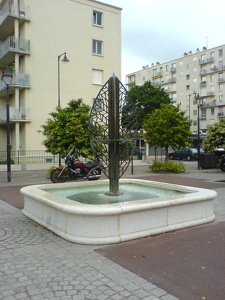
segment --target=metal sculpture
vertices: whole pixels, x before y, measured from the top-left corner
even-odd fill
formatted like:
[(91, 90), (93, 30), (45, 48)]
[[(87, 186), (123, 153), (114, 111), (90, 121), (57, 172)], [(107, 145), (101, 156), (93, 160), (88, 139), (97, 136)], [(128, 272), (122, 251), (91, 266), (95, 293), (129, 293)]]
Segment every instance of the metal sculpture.
[(90, 115), (90, 120), (89, 124), (91, 145), (95, 158), (105, 162), (106, 166), (104, 172), (110, 182), (110, 188), (109, 195), (120, 195), (119, 186), (119, 180), (125, 172), (131, 160), (135, 144), (137, 121), (134, 105), (128, 100), (127, 92), (125, 88), (116, 76), (112, 76), (104, 85), (95, 99), (92, 108)]

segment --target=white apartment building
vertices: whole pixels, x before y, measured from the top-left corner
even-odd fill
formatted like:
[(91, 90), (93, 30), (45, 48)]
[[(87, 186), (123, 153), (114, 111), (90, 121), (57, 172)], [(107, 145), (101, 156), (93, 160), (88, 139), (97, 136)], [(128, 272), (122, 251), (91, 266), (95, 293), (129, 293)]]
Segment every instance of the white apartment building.
[[(145, 81), (151, 81), (152, 84), (157, 87), (162, 87), (171, 97), (172, 103), (180, 105), (181, 110), (186, 111), (186, 116), (193, 120), (191, 130), (193, 134), (197, 134), (198, 122), (198, 103), (199, 105), (199, 124), (200, 130), (203, 134), (207, 132), (207, 127), (219, 121), (219, 119), (225, 117), (225, 44), (211, 49), (204, 48), (200, 51), (198, 48), (195, 53), (190, 52), (184, 53), (183, 57), (164, 63), (157, 63), (150, 66), (145, 66), (139, 71), (127, 75), (127, 85), (129, 90), (134, 85), (143, 85)], [(195, 93), (199, 95), (200, 99), (195, 101)]]
[[(43, 142), (44, 136), (38, 132), (49, 117), (49, 113), (54, 112), (60, 98), (61, 107), (66, 107), (67, 103), (72, 99), (82, 98), (86, 104), (92, 105), (93, 100), (97, 95), (103, 84), (115, 73), (120, 79), (121, 73), (121, 8), (106, 4), (100, 1), (90, 0), (0, 0), (0, 76), (4, 73), (7, 66), (13, 66), (14, 70), (12, 82), (9, 88), (10, 120), (10, 133), (12, 150), (44, 150)], [(0, 79), (0, 150), (6, 150), (6, 86)], [(65, 51), (69, 62), (62, 62)]]

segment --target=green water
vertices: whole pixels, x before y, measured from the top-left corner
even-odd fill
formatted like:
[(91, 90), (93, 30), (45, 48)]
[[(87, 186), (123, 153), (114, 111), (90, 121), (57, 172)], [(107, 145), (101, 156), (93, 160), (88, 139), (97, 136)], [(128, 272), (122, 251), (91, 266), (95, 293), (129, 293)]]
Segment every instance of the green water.
[(112, 204), (116, 203), (127, 202), (156, 198), (161, 198), (183, 194), (186, 193), (180, 191), (168, 189), (158, 188), (131, 183), (120, 184), (120, 192), (123, 195), (115, 196), (111, 196), (104, 194), (109, 192), (109, 185), (102, 185), (79, 187), (81, 186), (70, 188), (61, 188), (45, 189), (46, 192), (49, 192), (62, 197), (79, 202), (83, 204), (97, 205)]

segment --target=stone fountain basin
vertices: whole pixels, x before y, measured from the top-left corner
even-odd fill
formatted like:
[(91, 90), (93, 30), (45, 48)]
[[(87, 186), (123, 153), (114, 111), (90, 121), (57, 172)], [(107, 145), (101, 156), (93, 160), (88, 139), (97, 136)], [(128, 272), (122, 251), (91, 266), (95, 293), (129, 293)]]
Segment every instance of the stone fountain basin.
[[(24, 205), (23, 214), (68, 241), (81, 244), (90, 244), (95, 245), (116, 243), (148, 236), (211, 222), (216, 218), (213, 212), (213, 200), (217, 195), (216, 191), (205, 189), (158, 182), (134, 179), (121, 179), (120, 182), (129, 183), (165, 189), (171, 189), (184, 192), (184, 194), (173, 196), (112, 204), (98, 205), (83, 204), (57, 195), (51, 194), (50, 190), (56, 188), (55, 184), (40, 185), (28, 186), (21, 189), (24, 199)], [(67, 188), (81, 186), (85, 189), (86, 186), (102, 184), (109, 184), (108, 180), (101, 180), (89, 182), (78, 182), (57, 184), (57, 188), (67, 189)]]

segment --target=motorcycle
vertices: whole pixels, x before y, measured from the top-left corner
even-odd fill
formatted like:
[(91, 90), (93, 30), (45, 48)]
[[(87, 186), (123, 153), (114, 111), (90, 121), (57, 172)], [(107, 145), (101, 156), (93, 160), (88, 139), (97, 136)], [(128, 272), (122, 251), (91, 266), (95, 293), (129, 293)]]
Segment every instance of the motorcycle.
[(221, 171), (225, 172), (225, 157), (224, 155), (220, 164), (220, 167)]
[(62, 183), (66, 181), (66, 179), (76, 180), (80, 178), (91, 180), (98, 180), (101, 176), (101, 171), (105, 168), (104, 163), (101, 162), (96, 160), (97, 161), (80, 162), (76, 155), (72, 154), (74, 153), (74, 148), (69, 151), (69, 152), (65, 158), (65, 166), (63, 167), (55, 167), (50, 174), (50, 178), (53, 183)]

